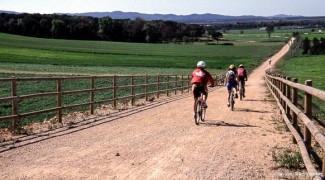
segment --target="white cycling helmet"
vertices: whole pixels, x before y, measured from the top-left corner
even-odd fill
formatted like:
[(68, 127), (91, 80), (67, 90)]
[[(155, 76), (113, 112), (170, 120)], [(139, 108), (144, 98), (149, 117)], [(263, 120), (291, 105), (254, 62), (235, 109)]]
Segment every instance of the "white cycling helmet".
[(201, 68), (205, 68), (206, 67), (206, 63), (204, 61), (200, 61), (197, 63), (197, 67)]

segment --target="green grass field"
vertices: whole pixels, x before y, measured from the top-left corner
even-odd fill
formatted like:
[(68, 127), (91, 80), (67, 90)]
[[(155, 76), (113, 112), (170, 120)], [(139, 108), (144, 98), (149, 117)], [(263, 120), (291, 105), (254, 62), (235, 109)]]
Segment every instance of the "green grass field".
[[(66, 73), (71, 70), (73, 74), (79, 72), (88, 74), (105, 72), (105, 74), (113, 74), (117, 73), (122, 74), (126, 72), (137, 74), (147, 72), (148, 67), (152, 68), (163, 69), (161, 72), (150, 71), (150, 73), (156, 74), (162, 72), (178, 73), (178, 71), (187, 72), (192, 70), (195, 66), (198, 60), (206, 60), (209, 70), (217, 74), (221, 70), (225, 70), (231, 64), (244, 64), (252, 67), (264, 58), (276, 52), (283, 44), (283, 42), (277, 42), (267, 43), (257, 42), (248, 44), (239, 42), (233, 46), (211, 45), (206, 45), (203, 43), (195, 43), (191, 45), (130, 43), (95, 41), (81, 41), (65, 40), (43, 39), (12, 35), (0, 33), (0, 63), (1, 61), (0, 70), (31, 71), (36, 68), (45, 71), (53, 72), (53, 67), (57, 67), (57, 72), (62, 72)], [(48, 68), (44, 66), (36, 67), (38, 65), (50, 65)], [(114, 72), (114, 67), (120, 70)], [(9, 63), (15, 63), (12, 67)], [(129, 69), (137, 69), (130, 72)], [(145, 71), (140, 69), (145, 67)], [(99, 67), (100, 71), (96, 70)]]
[(298, 78), (299, 83), (300, 83), (304, 84), (305, 80), (313, 80), (313, 86), (320, 89), (325, 90), (325, 77), (323, 74), (324, 72), (323, 67), (325, 67), (325, 55), (321, 56), (306, 56), (298, 57), (287, 59), (278, 64), (277, 68), (281, 74), (292, 77)]
[[(281, 63), (277, 65), (277, 73), (294, 78), (298, 78), (298, 82), (304, 85), (306, 80), (312, 80), (313, 87), (325, 91), (325, 79), (323, 67), (325, 67), (325, 55), (320, 56), (304, 56), (284, 59)], [(313, 113), (314, 117), (316, 117), (325, 124), (325, 102), (322, 101), (316, 98), (313, 98), (313, 104), (315, 105), (313, 108)], [(299, 105), (303, 106), (303, 99), (304, 93), (299, 91), (300, 97)]]

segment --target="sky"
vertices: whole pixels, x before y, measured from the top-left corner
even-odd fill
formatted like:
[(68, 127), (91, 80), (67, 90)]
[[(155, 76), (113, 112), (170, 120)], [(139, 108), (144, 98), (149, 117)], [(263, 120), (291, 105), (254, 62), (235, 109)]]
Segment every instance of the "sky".
[(73, 13), (96, 12), (110, 12), (115, 11), (132, 12), (136, 12), (150, 14), (174, 14), (178, 15), (201, 14), (209, 13), (214, 14), (237, 16), (245, 15), (270, 16), (281, 14), (292, 15), (315, 16), (325, 16), (325, 0), (0, 0), (0, 10), (21, 12), (46, 14), (59, 13)]

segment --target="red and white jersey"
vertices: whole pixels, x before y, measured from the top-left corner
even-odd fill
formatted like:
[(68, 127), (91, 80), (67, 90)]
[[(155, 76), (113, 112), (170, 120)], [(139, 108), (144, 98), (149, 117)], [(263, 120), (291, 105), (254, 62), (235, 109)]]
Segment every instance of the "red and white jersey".
[(197, 83), (204, 85), (207, 85), (208, 81), (210, 81), (211, 86), (214, 86), (214, 81), (211, 75), (211, 74), (206, 71), (202, 69), (198, 69), (200, 68), (196, 69), (192, 72), (192, 78), (191, 82), (192, 84)]

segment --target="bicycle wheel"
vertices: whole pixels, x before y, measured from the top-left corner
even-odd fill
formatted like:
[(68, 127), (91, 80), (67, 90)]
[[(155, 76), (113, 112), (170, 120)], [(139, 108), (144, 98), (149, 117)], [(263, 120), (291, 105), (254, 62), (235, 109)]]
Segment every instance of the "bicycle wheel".
[(204, 121), (205, 119), (206, 112), (206, 108), (201, 107), (201, 114), (200, 112), (201, 118), (200, 117), (201, 121)]
[(232, 112), (234, 109), (234, 92), (232, 91), (230, 95), (230, 105)]
[(201, 103), (198, 99), (195, 103), (195, 118), (194, 116), (195, 124), (198, 125), (199, 125), (199, 123), (201, 116), (200, 112), (201, 110)]
[(239, 89), (240, 87), (239, 91), (241, 92), (239, 92), (240, 96), (240, 100), (242, 100), (243, 96), (243, 89), (241, 83)]

